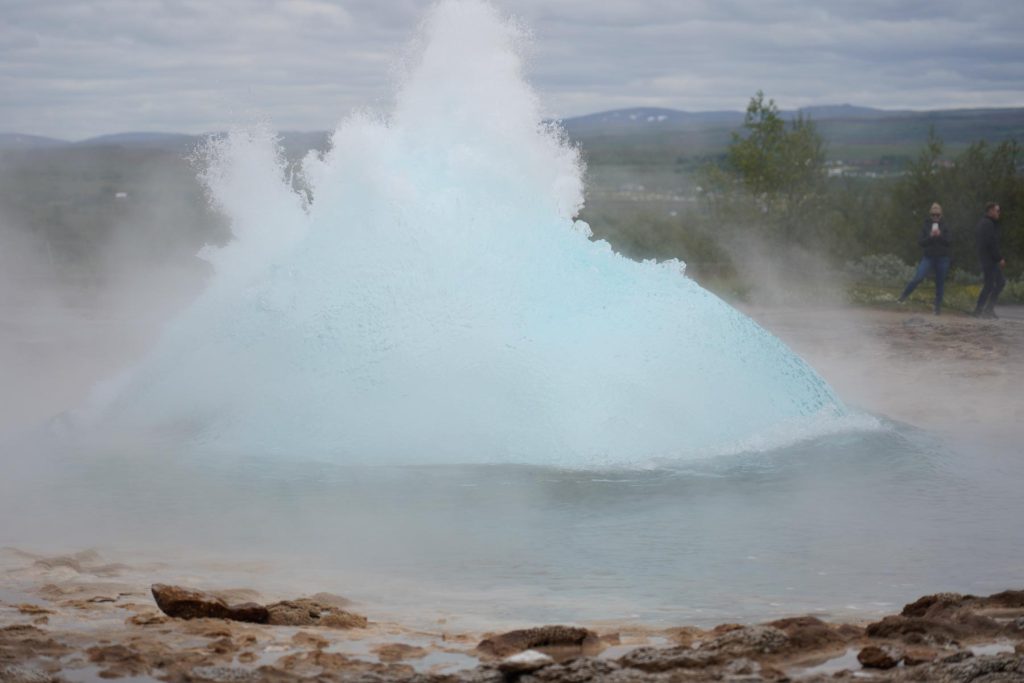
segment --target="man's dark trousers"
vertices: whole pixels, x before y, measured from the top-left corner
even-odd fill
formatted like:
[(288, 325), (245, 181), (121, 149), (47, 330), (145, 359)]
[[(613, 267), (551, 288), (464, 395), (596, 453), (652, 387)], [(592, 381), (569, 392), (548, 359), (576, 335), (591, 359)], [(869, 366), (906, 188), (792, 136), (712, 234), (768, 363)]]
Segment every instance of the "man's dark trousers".
[(1006, 280), (998, 263), (982, 263), (984, 284), (979, 296), (975, 311), (976, 314), (989, 313), (993, 312), (999, 296), (1006, 284)]

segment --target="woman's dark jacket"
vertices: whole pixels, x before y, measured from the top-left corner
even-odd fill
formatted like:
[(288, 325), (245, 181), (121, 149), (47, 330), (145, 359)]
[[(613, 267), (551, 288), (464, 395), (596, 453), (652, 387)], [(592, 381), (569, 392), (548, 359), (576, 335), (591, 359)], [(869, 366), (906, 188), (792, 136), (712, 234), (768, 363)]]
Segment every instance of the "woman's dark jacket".
[[(918, 242), (922, 248), (926, 257), (949, 257), (951, 252), (951, 245), (952, 239), (951, 230), (942, 219), (935, 221), (929, 217), (924, 221)], [(934, 222), (939, 222), (939, 235), (935, 236), (931, 235), (932, 226)]]

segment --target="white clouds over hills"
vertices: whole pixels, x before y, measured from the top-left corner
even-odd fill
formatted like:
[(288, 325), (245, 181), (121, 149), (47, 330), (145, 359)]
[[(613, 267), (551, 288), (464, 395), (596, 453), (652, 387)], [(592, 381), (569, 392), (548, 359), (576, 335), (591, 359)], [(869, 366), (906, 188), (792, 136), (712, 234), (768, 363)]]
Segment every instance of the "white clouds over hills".
[[(760, 88), (786, 109), (828, 102), (852, 102), (880, 108), (938, 109), (1024, 105), (1024, 55), (1015, 32), (1024, 21), (1024, 5), (991, 0), (980, 2), (831, 3), (734, 1), (669, 3), (655, 1), (512, 0), (494, 3), (531, 29), (527, 75), (553, 117), (636, 106), (697, 110), (738, 110)], [(93, 2), (0, 0), (0, 130), (72, 139), (125, 130), (173, 130), (193, 133), (219, 129), (254, 116), (268, 117), (279, 129), (327, 130), (354, 107), (387, 108), (401, 61), (430, 2), (413, 0), (379, 3), (366, 0), (220, 0), (217, 4), (195, 0), (97, 0)]]

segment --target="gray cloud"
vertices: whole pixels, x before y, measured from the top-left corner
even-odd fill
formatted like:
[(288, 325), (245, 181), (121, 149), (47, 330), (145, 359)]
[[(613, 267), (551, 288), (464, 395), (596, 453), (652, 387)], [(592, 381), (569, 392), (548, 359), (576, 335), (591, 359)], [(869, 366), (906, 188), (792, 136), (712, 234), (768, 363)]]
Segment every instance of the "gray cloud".
[[(898, 3), (869, 0), (858, 2), (719, 0), (666, 1), (656, 0), (510, 0), (496, 4), (532, 29), (526, 72), (551, 116), (568, 116), (623, 106), (644, 105), (691, 109), (743, 109), (749, 97), (760, 88), (784, 107), (846, 102), (886, 108), (932, 108), (1024, 105), (1024, 57), (1014, 33), (1024, 20), (1024, 5), (992, 0), (972, 3), (910, 0)], [(207, 131), (230, 125), (242, 112), (261, 111), (282, 129), (329, 129), (352, 108), (386, 106), (396, 78), (396, 67), (431, 3), (422, 0), (225, 0), (91, 0), (0, 0), (0, 130), (73, 138), (124, 130)]]

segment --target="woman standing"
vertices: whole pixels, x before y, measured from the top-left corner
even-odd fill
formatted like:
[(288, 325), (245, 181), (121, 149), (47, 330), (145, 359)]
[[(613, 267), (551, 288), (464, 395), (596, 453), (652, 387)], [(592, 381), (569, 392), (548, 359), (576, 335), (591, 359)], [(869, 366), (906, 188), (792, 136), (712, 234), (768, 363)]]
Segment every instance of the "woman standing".
[(952, 239), (951, 230), (942, 219), (942, 207), (937, 203), (933, 203), (928, 216), (923, 223), (918, 242), (923, 250), (923, 256), (912, 279), (906, 286), (899, 298), (899, 302), (903, 303), (914, 290), (927, 276), (929, 271), (933, 271), (936, 285), (934, 311), (934, 315), (940, 315), (944, 291), (944, 282), (950, 266), (950, 247)]

